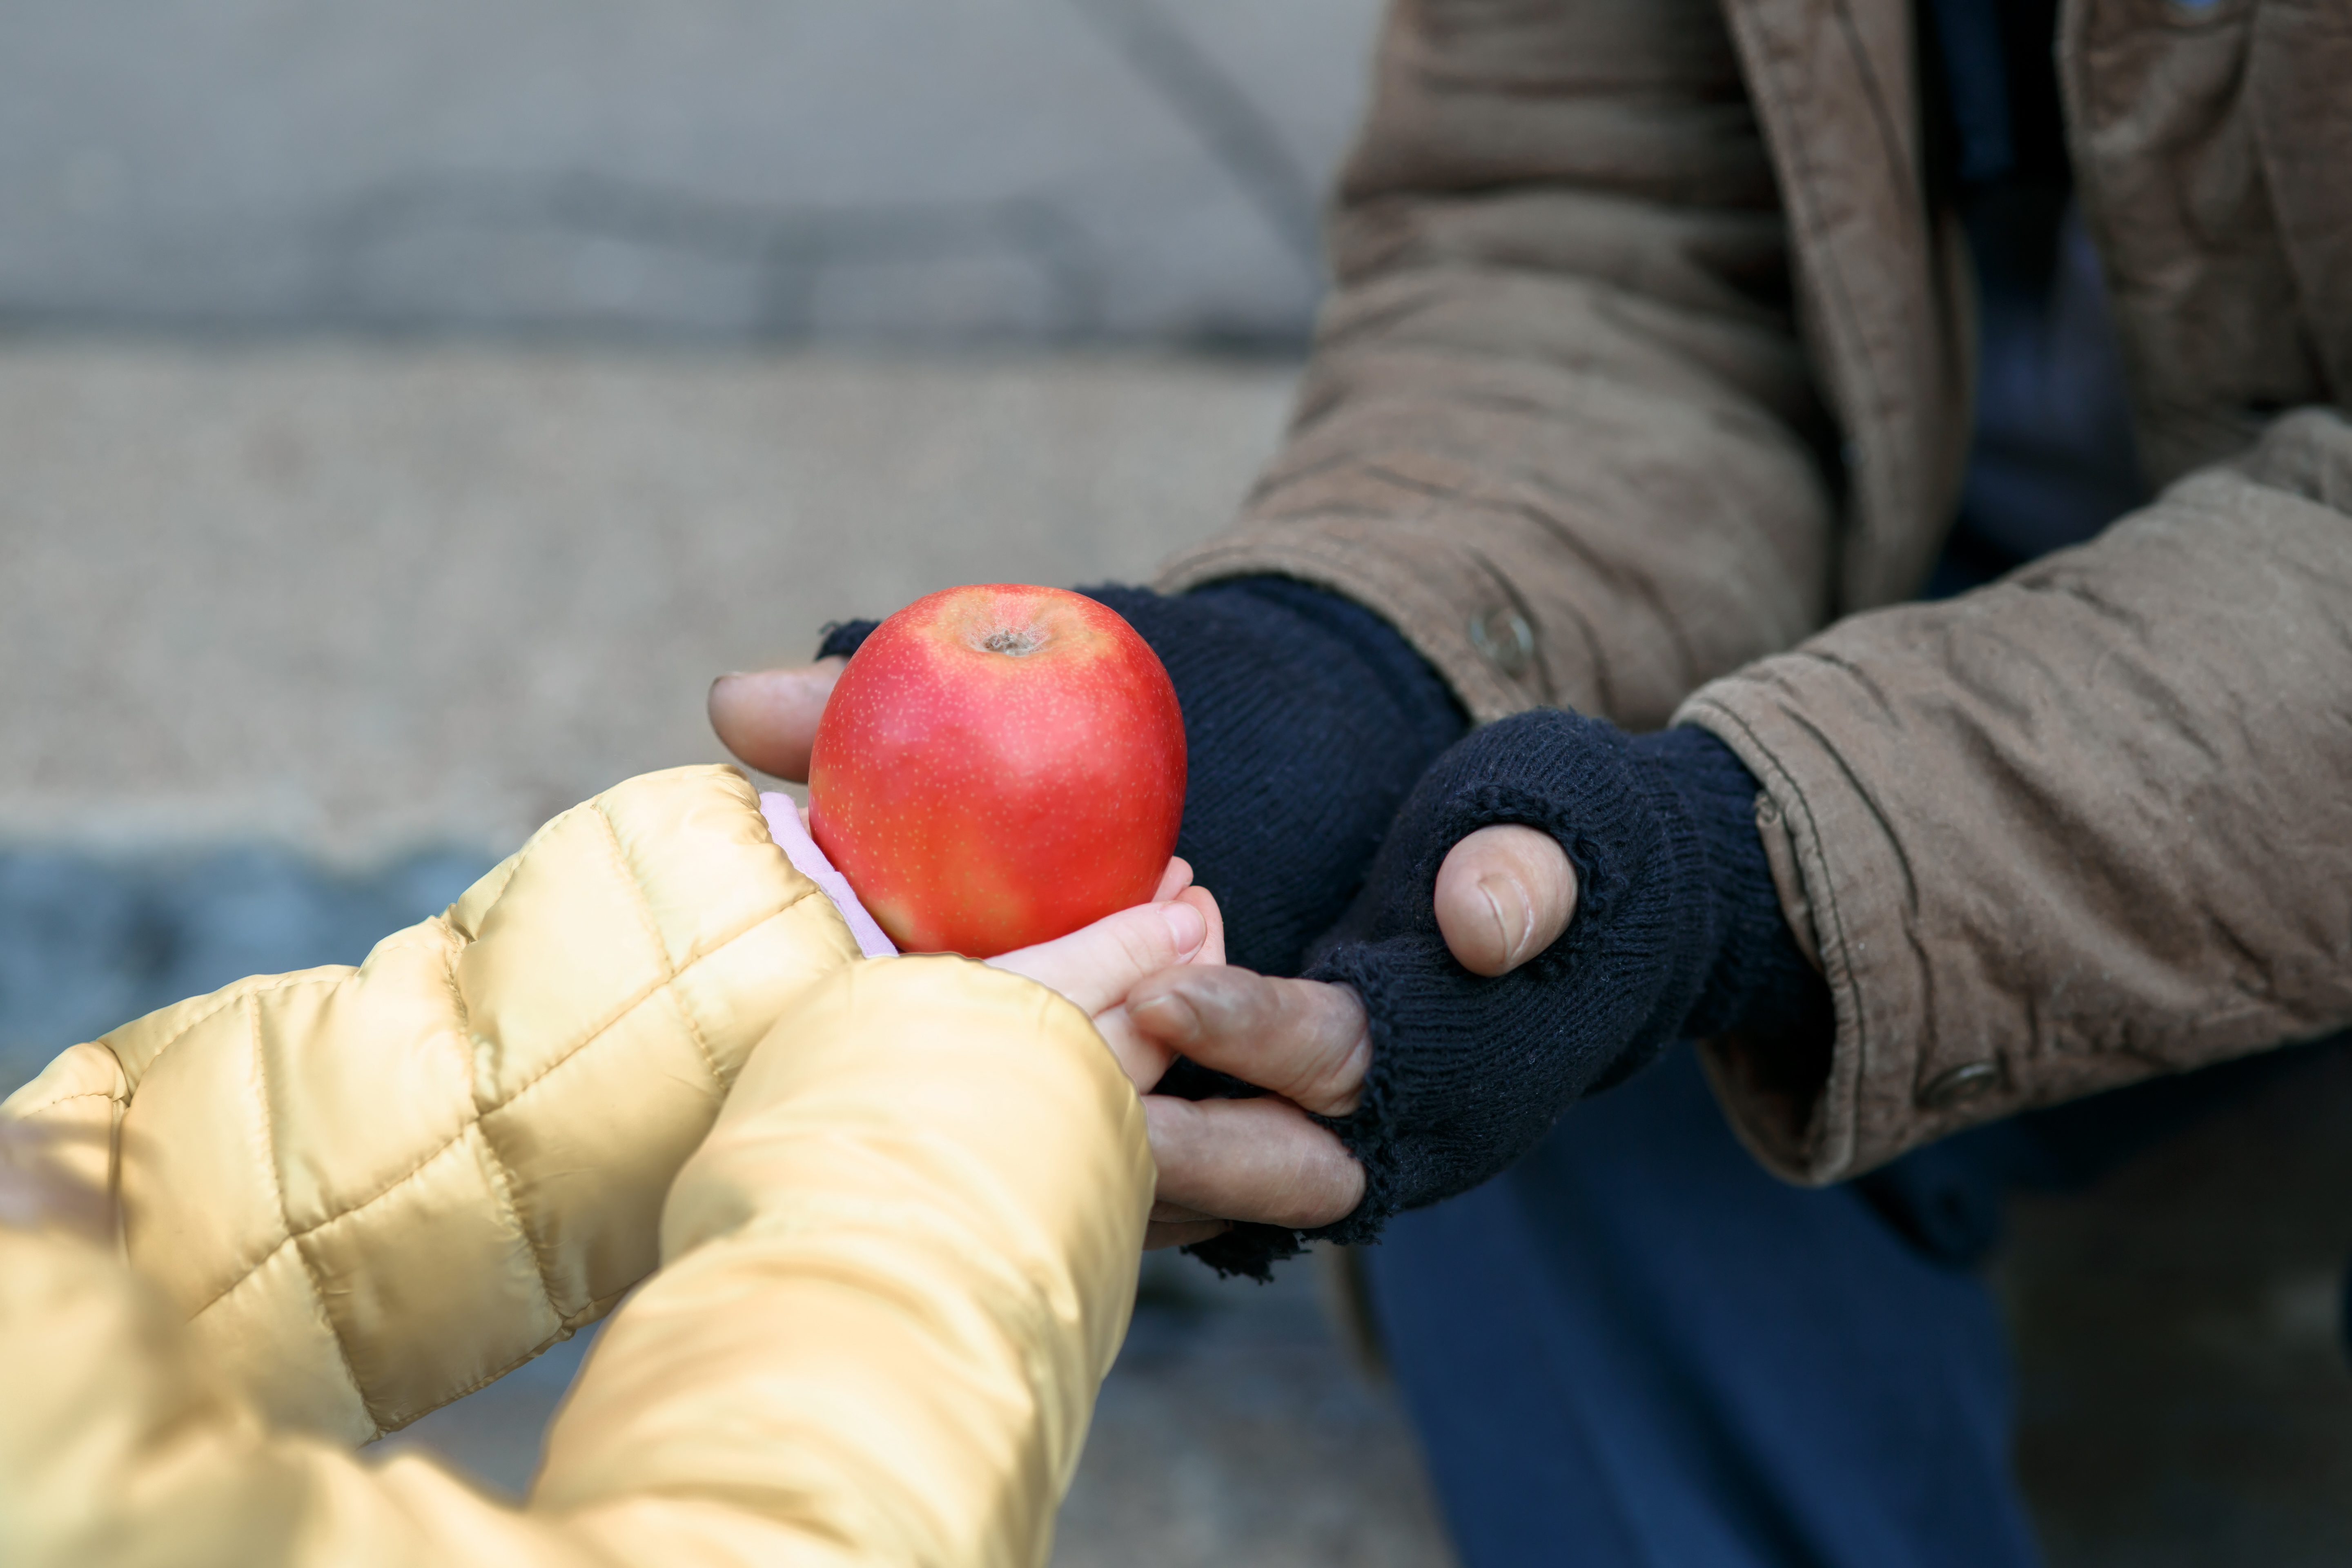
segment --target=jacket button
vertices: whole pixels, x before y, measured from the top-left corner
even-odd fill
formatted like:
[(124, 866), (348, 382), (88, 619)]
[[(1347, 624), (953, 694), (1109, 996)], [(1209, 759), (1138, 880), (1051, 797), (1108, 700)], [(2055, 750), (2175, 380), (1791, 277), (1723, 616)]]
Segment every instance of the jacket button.
[(1978, 1098), (1996, 1086), (2002, 1076), (1998, 1062), (1986, 1061), (1967, 1064), (1948, 1069), (1930, 1080), (1917, 1091), (1916, 1100), (1923, 1107), (1933, 1110), (1949, 1109)]
[(1526, 672), (1532, 661), (1536, 645), (1535, 632), (1519, 612), (1507, 605), (1495, 605), (1471, 615), (1466, 632), (1475, 649), (1507, 678), (1516, 679)]

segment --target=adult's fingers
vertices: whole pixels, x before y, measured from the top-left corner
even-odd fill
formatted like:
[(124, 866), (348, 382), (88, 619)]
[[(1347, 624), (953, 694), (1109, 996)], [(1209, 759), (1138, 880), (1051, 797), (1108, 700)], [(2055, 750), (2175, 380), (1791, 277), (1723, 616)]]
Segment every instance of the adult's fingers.
[(1149, 1213), (1144, 1250), (1185, 1246), (1211, 1238), (1230, 1229), (1233, 1223), (1176, 1204), (1156, 1200)]
[(1143, 1102), (1159, 1176), (1157, 1202), (1200, 1215), (1303, 1228), (1330, 1224), (1354, 1209), (1364, 1195), (1364, 1172), (1337, 1136), (1286, 1101), (1273, 1098), (1197, 1101), (1149, 1094)]
[(1193, 872), (1190, 863), (1181, 857), (1171, 856), (1150, 901), (1159, 902), (1172, 899), (1193, 883)]
[(1575, 910), (1578, 889), (1574, 868), (1557, 841), (1549, 834), (1521, 825), (1500, 825), (1474, 831), (1455, 844), (1441, 866), (1434, 886), (1434, 913), (1439, 929), (1454, 958), (1474, 973), (1490, 977), (1506, 973), (1543, 952), (1561, 936)]
[(1160, 1047), (1276, 1094), (1320, 1115), (1343, 1115), (1355, 1110), (1370, 1056), (1369, 1027), (1361, 1002), (1347, 987), (1309, 981), (1271, 978), (1240, 968), (1198, 963), (1154, 975), (1129, 993), (1127, 1012), (1134, 1026)]
[(806, 782), (810, 752), (820, 716), (846, 659), (836, 656), (803, 667), (723, 675), (714, 681), (708, 697), (708, 715), (719, 741), (738, 758), (761, 772), (795, 782)]
[(1231, 1228), (1231, 1221), (1211, 1220), (1179, 1222), (1149, 1221), (1143, 1247), (1146, 1251), (1192, 1245), (1211, 1239)]

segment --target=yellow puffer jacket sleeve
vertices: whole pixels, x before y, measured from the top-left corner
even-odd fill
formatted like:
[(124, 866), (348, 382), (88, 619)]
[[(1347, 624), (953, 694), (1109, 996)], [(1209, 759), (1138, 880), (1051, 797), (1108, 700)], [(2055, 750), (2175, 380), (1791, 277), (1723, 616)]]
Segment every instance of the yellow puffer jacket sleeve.
[(908, 958), (842, 966), (796, 997), (745, 1070), (714, 1131), (675, 1183), (661, 1222), (662, 1269), (614, 1316), (553, 1426), (530, 1504), (498, 1505), (419, 1458), (372, 1468), (320, 1438), (273, 1429), (231, 1380), (211, 1366), (171, 1308), (103, 1250), (60, 1236), (0, 1229), (0, 1558), (23, 1568), (168, 1564), (182, 1568), (778, 1564), (1038, 1564), (1047, 1553), (1052, 1512), (1073, 1470), (1094, 1394), (1124, 1331), (1154, 1175), (1139, 1102), (1084, 1015), (1034, 984), (955, 958)]
[(387, 937), (362, 964), (248, 980), (155, 1014), (64, 1056), (0, 1108), (0, 1119), (38, 1131), (53, 1160), (112, 1194), (124, 1257), (187, 1321), (196, 1351), (245, 1391), (267, 1418), (357, 1443), (395, 1428), (499, 1376), (604, 1312), (656, 1265), (660, 1205), (678, 1168), (708, 1131), (741, 1064), (793, 998), (856, 958), (856, 943), (834, 907), (773, 844), (751, 785), (731, 769), (700, 766), (638, 777), (556, 818), (442, 916)]

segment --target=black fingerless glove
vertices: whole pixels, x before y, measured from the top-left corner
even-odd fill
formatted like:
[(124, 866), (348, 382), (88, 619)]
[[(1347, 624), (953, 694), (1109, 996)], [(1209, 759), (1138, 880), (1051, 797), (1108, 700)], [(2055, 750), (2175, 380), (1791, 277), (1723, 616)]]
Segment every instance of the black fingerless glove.
[[(1517, 715), (1479, 731), (1447, 752), (1414, 790), (1382, 847), (1363, 896), (1307, 975), (1352, 986), (1365, 1001), (1374, 1048), (1359, 1110), (1329, 1121), (1367, 1170), (1365, 1200), (1339, 1224), (1299, 1237), (1256, 1226), (1227, 1237), (1213, 1260), (1225, 1269), (1255, 1274), (1309, 1238), (1369, 1243), (1396, 1211), (1429, 1205), (1484, 1183), (1531, 1149), (1574, 1100), (1623, 1081), (1679, 1038), (1724, 1033), (1826, 1034), (1832, 1015), (1828, 991), (1788, 932), (1756, 824), (1757, 781), (1720, 741), (1693, 727), (1633, 738), (1605, 721), (1549, 709)], [(1550, 833), (1577, 868), (1578, 906), (1565, 934), (1543, 953), (1505, 977), (1478, 978), (1454, 961), (1435, 925), (1432, 890), (1444, 854), (1474, 829), (1511, 822)]]
[[(1177, 848), (1221, 903), (1230, 962), (1269, 974), (1297, 974), (1307, 946), (1348, 910), (1399, 806), (1424, 768), (1467, 729), (1467, 720), (1441, 679), (1386, 621), (1347, 599), (1288, 579), (1248, 577), (1172, 596), (1120, 585), (1080, 590), (1122, 615), (1164, 662), (1182, 707), (1188, 743), (1188, 788)], [(853, 653), (876, 623), (861, 620), (828, 628), (819, 657)]]

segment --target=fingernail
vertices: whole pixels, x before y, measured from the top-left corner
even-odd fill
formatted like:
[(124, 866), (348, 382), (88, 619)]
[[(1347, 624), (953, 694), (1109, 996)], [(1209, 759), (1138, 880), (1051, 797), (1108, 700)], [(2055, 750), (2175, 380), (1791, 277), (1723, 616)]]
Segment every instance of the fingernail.
[(1495, 917), (1507, 965), (1517, 966), (1532, 924), (1531, 910), (1525, 889), (1514, 879), (1499, 874), (1484, 877), (1478, 885)]
[(1181, 1047), (1192, 1043), (1200, 1034), (1200, 1018), (1190, 1001), (1174, 993), (1163, 992), (1129, 1007), (1129, 1018), (1145, 1028), (1151, 1037), (1164, 1045)]
[(1188, 956), (1201, 946), (1207, 935), (1207, 923), (1204, 915), (1190, 902), (1172, 901), (1160, 905), (1179, 953)]

